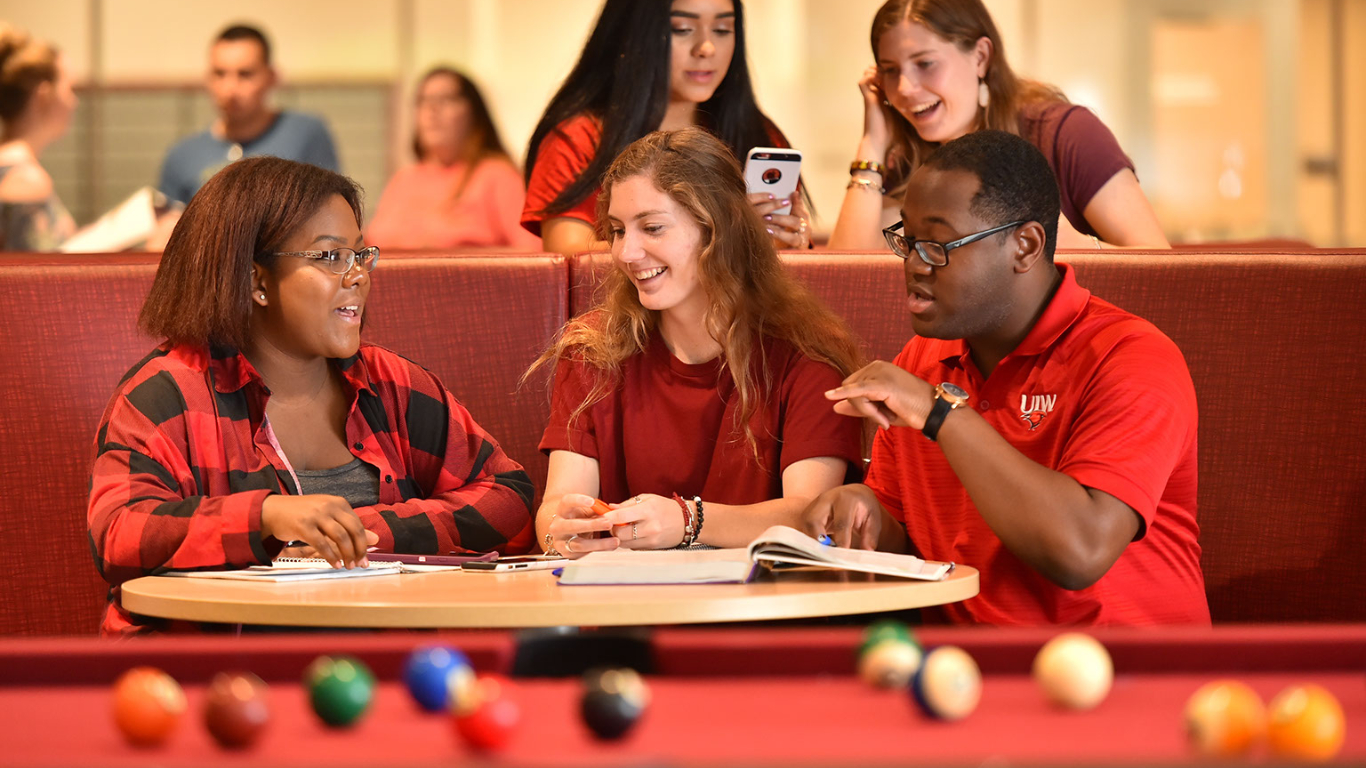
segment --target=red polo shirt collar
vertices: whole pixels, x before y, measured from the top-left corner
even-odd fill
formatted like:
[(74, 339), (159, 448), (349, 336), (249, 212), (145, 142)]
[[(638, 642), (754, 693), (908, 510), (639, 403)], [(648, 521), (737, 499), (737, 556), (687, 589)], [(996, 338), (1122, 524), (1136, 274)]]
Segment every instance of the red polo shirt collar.
[[(1072, 268), (1065, 264), (1056, 264), (1062, 280), (1047, 306), (1021, 343), (1002, 360), (1023, 356), (1032, 356), (1040, 354), (1052, 346), (1062, 334), (1070, 328), (1082, 315), (1091, 297), (1091, 291), (1077, 284)], [(966, 340), (957, 340), (957, 354), (942, 360), (944, 364), (965, 369), (972, 369), (970, 349)]]

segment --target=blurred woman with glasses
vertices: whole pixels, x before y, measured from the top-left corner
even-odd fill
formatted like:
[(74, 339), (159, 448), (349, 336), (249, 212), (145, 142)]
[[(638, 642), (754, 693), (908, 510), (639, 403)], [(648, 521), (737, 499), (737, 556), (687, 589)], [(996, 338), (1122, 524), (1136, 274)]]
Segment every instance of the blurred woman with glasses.
[(528, 251), (540, 249), (540, 240), (518, 224), (526, 195), (521, 174), (504, 148), (481, 92), (467, 76), (450, 67), (435, 67), (421, 78), (415, 101), (415, 130), (413, 149), (418, 161), (399, 170), (386, 186), (366, 234), (368, 242), (387, 249), (512, 247)]
[(360, 191), (351, 180), (316, 166), (270, 157), (254, 157), (226, 166), (195, 195), (171, 236), (139, 320), (144, 331), (164, 342), (130, 370), (114, 393), (99, 426), (88, 510), (89, 533), (98, 567), (112, 588), (103, 633), (131, 633), (155, 627), (121, 609), (118, 585), (131, 578), (173, 570), (231, 569), (268, 562), (279, 554), (320, 556), (339, 568), (366, 564), (367, 549), (443, 554), (453, 551), (523, 552), (531, 546), (531, 481), (431, 373), (397, 355), (359, 340), (379, 250), (362, 240)]

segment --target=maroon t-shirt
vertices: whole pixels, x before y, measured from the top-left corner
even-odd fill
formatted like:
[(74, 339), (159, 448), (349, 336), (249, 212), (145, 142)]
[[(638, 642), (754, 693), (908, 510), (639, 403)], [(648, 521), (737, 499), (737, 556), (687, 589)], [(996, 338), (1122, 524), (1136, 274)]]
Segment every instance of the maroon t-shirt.
[(1117, 173), (1125, 169), (1134, 170), (1134, 164), (1123, 151), (1112, 133), (1093, 112), (1082, 106), (1056, 101), (1027, 104), (1020, 110), (1020, 134), (1042, 151), (1053, 171), (1060, 189), (1062, 212), (1080, 233), (1095, 236), (1099, 235), (1084, 218), (1083, 212), (1100, 188)]
[(765, 338), (762, 348), (773, 390), (758, 405), (749, 422), (760, 449), (758, 463), (742, 430), (733, 421), (739, 398), (732, 379), (721, 358), (702, 364), (687, 364), (674, 357), (656, 331), (645, 351), (623, 362), (619, 386), (581, 414), (572, 430), (568, 419), (592, 388), (597, 372), (584, 363), (562, 358), (556, 369), (550, 420), (539, 447), (542, 451), (567, 450), (599, 460), (602, 500), (618, 503), (638, 493), (697, 495), (720, 504), (746, 505), (782, 497), (781, 472), (802, 459), (828, 456), (846, 460), (853, 468), (861, 465), (860, 422), (835, 413), (822, 393), (839, 385), (842, 378), (835, 368), (802, 356), (790, 343)]

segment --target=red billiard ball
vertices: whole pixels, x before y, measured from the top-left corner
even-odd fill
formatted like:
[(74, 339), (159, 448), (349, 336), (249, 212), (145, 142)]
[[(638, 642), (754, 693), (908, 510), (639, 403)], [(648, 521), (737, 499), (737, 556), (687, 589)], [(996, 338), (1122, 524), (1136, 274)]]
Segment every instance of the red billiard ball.
[(126, 672), (115, 682), (114, 691), (113, 712), (116, 725), (129, 742), (137, 746), (155, 746), (164, 742), (175, 729), (186, 709), (186, 698), (180, 685), (163, 671), (150, 667), (137, 667)]
[(519, 725), (521, 716), (520, 707), (508, 694), (510, 687), (497, 677), (485, 675), (477, 678), (476, 683), (462, 695), (452, 692), (451, 712), (455, 731), (470, 747), (478, 751), (496, 751), (506, 746)]
[(254, 743), (269, 721), (270, 716), (266, 684), (256, 675), (248, 673), (220, 673), (213, 678), (206, 695), (205, 723), (209, 732), (220, 745), (226, 748), (245, 748)]

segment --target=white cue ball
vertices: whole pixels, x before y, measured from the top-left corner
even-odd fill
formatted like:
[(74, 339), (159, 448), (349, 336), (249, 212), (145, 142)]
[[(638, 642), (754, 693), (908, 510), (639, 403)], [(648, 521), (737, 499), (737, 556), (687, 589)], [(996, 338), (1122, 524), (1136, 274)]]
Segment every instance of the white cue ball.
[(922, 657), (921, 649), (914, 643), (899, 639), (891, 638), (877, 643), (860, 657), (858, 667), (860, 678), (870, 686), (881, 689), (903, 688), (908, 684), (920, 665)]
[(1075, 710), (1091, 710), (1107, 697), (1113, 681), (1113, 664), (1110, 656), (1102, 644), (1086, 634), (1069, 632), (1057, 636), (1045, 644), (1035, 658), (1033, 665), (1033, 677), (1051, 702)]

